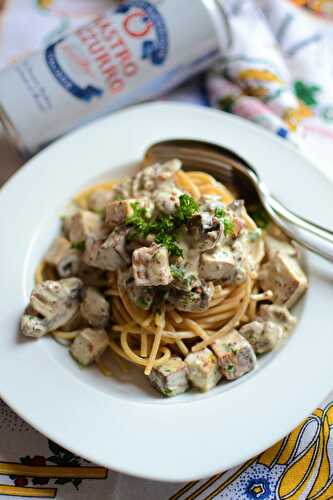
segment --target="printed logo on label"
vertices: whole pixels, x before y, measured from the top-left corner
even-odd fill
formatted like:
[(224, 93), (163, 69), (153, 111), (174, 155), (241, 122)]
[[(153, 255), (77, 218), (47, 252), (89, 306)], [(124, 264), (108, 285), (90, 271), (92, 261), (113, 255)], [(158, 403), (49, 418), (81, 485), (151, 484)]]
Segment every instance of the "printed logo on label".
[(103, 94), (103, 90), (93, 85), (89, 85), (85, 87), (81, 87), (74, 82), (62, 69), (59, 64), (56, 56), (55, 51), (57, 44), (61, 43), (62, 39), (47, 47), (45, 54), (46, 61), (50, 69), (55, 77), (62, 86), (76, 97), (85, 101), (89, 102), (95, 96), (99, 97)]
[(126, 32), (130, 37), (137, 38), (145, 38), (155, 33), (155, 39), (147, 39), (142, 42), (142, 59), (149, 59), (153, 65), (160, 65), (164, 63), (167, 57), (168, 51), (168, 35), (166, 25), (163, 18), (157, 8), (149, 2), (145, 0), (133, 0), (120, 6), (116, 9), (116, 13), (125, 15), (123, 25)]
[[(161, 66), (166, 60), (168, 53), (168, 35), (166, 25), (163, 18), (155, 6), (145, 0), (132, 0), (117, 7), (114, 12), (114, 17), (109, 12), (98, 18), (92, 23), (79, 29), (72, 35), (68, 39), (64, 38), (50, 45), (45, 51), (45, 59), (49, 69), (60, 85), (75, 97), (86, 102), (102, 97), (106, 91), (112, 95), (125, 91), (129, 80), (135, 77), (139, 70), (141, 61), (147, 61), (155, 66)], [(77, 77), (94, 80), (88, 84), (76, 83)], [(139, 59), (133, 48), (137, 46), (139, 53)], [(131, 40), (135, 41), (134, 45), (127, 43)]]

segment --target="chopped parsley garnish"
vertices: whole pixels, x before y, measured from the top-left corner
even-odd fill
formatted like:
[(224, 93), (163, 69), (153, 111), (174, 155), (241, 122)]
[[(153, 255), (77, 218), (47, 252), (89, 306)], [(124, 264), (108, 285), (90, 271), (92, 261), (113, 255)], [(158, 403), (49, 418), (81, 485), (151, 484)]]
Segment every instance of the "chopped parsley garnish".
[(179, 257), (183, 255), (183, 251), (176, 243), (177, 232), (179, 228), (187, 222), (199, 209), (198, 205), (192, 197), (186, 194), (179, 196), (179, 206), (173, 215), (159, 215), (156, 219), (152, 219), (148, 216), (147, 209), (140, 207), (139, 203), (135, 202), (131, 204), (134, 213), (126, 219), (126, 224), (134, 227), (130, 237), (134, 239), (141, 236), (145, 238), (150, 234), (155, 235), (155, 242), (165, 246), (168, 250), (171, 256)]
[(267, 213), (262, 206), (258, 206), (253, 209), (253, 210), (249, 209), (249, 214), (256, 224), (260, 229), (266, 229), (270, 222), (270, 219)]
[(221, 208), (215, 208), (215, 216), (222, 219), (223, 218), (225, 217), (225, 210)]
[(176, 244), (176, 240), (175, 235), (171, 234), (167, 234), (163, 232), (161, 232), (157, 234), (155, 238), (155, 242), (162, 245), (166, 247), (169, 252), (171, 256), (180, 257), (184, 254), (181, 248)]
[(71, 244), (71, 248), (81, 251), (84, 251), (85, 249), (85, 241), (73, 241)]
[(174, 279), (183, 282), (189, 288), (196, 279), (196, 277), (193, 273), (187, 272), (186, 268), (177, 266), (177, 265), (172, 264), (170, 267), (171, 274)]
[(101, 208), (102, 209), (95, 209), (94, 211), (95, 213), (103, 218), (104, 218), (105, 214), (105, 209)]
[(165, 388), (162, 390), (162, 394), (168, 397), (170, 397), (174, 395), (174, 391), (172, 389), (168, 388)]
[(231, 364), (229, 364), (226, 366), (226, 370), (230, 372), (235, 371), (235, 366)]
[(215, 216), (221, 220), (222, 220), (224, 227), (224, 232), (225, 236), (228, 236), (232, 234), (234, 230), (234, 224), (231, 220), (227, 215), (224, 209), (220, 208), (216, 208), (215, 211)]
[(170, 268), (171, 273), (173, 278), (175, 279), (182, 280), (185, 278), (185, 269), (177, 266), (175, 265), (171, 265)]
[(136, 302), (137, 306), (143, 308), (147, 308), (149, 306), (149, 302), (142, 297), (139, 297)]
[(125, 199), (125, 196), (122, 194), (118, 194), (114, 196), (113, 201), (121, 201)]
[(146, 237), (151, 233), (151, 228), (152, 224), (149, 219), (147, 213), (147, 209), (140, 206), (139, 202), (132, 202), (131, 206), (133, 210), (133, 214), (127, 217), (126, 222), (127, 225), (132, 225), (136, 233)]
[(192, 197), (186, 194), (182, 194), (179, 198), (180, 204), (176, 211), (175, 217), (179, 225), (183, 224), (197, 212), (198, 212), (199, 208), (198, 204), (195, 201)]

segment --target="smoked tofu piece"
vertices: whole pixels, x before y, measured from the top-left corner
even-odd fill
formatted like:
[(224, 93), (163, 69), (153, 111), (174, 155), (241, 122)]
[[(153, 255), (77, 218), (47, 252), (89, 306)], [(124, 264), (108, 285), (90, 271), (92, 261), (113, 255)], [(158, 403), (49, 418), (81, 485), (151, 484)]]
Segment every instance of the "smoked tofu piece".
[(50, 264), (56, 267), (58, 273), (60, 277), (65, 278), (72, 276), (77, 275), (80, 265), (80, 254), (78, 250), (72, 248), (70, 243), (67, 239), (63, 237), (58, 237), (53, 243), (49, 249), (45, 257), (45, 261)]
[(167, 285), (173, 280), (171, 273), (169, 263), (168, 252), (165, 247), (157, 245), (153, 245), (150, 247), (142, 247), (134, 251), (132, 257), (133, 275), (137, 286), (154, 286)]
[(264, 322), (262, 321), (254, 321), (249, 323), (242, 326), (239, 332), (251, 345), (257, 354), (261, 354), (272, 351), (279, 343), (283, 337), (284, 331), (282, 326), (278, 324), (271, 321)]
[(299, 262), (294, 258), (279, 252), (274, 255), (272, 260), (264, 264), (259, 274), (259, 281), (261, 286), (264, 291), (269, 290), (273, 291), (273, 301), (279, 305), (284, 305), (289, 308), (293, 306), (300, 298), (308, 287), (308, 280), (300, 266)]
[(212, 348), (217, 357), (223, 376), (229, 380), (235, 380), (254, 369), (256, 365), (256, 357), (253, 349), (250, 343), (234, 329), (232, 332), (217, 340), (212, 344)]
[(126, 247), (126, 237), (129, 229), (121, 227), (115, 228), (105, 241), (91, 236), (87, 238), (83, 258), (85, 264), (105, 270), (114, 271), (124, 268), (129, 264), (130, 260)]
[(90, 328), (85, 328), (76, 336), (70, 348), (70, 351), (73, 357), (81, 364), (86, 366), (94, 362), (99, 356), (103, 354), (108, 345), (108, 336), (104, 329), (95, 330)]
[(297, 257), (297, 251), (295, 247), (286, 239), (281, 239), (274, 236), (268, 233), (264, 234), (264, 241), (266, 254), (269, 261), (273, 259), (276, 254), (279, 253), (292, 257)]
[(103, 213), (105, 210), (107, 204), (111, 202), (114, 198), (114, 194), (113, 190), (110, 190), (100, 189), (96, 191), (95, 191), (89, 195), (88, 200), (88, 206), (89, 210), (91, 210), (97, 213)]
[(160, 188), (162, 183), (172, 178), (175, 174), (181, 167), (181, 161), (177, 159), (173, 159), (162, 164), (158, 163), (147, 167), (140, 171), (133, 177), (132, 182), (132, 191), (133, 195), (137, 198), (141, 196), (150, 196), (152, 192)]
[(149, 379), (152, 385), (165, 396), (169, 397), (184, 393), (189, 387), (189, 385), (186, 365), (182, 359), (178, 357), (173, 357), (161, 366), (153, 368), (149, 376)]
[(205, 252), (201, 254), (199, 268), (199, 274), (201, 278), (208, 280), (222, 280), (226, 282), (233, 282), (237, 273), (239, 265), (230, 247), (224, 246), (218, 246), (211, 252)]
[(83, 318), (93, 327), (98, 328), (105, 327), (109, 321), (110, 315), (110, 307), (109, 303), (98, 289), (93, 287), (87, 287), (84, 291), (83, 296), (83, 300), (80, 306), (80, 311)]
[(125, 223), (127, 218), (133, 215), (135, 206), (146, 209), (148, 216), (152, 211), (153, 207), (153, 203), (147, 198), (143, 198), (135, 199), (134, 198), (125, 200), (113, 201), (106, 206), (105, 217), (105, 223), (110, 227), (114, 227)]
[(172, 185), (170, 187), (166, 185), (167, 186), (162, 186), (161, 190), (157, 190), (154, 196), (154, 200), (156, 207), (159, 211), (168, 215), (173, 214), (180, 205), (179, 197), (185, 193)]
[(195, 387), (202, 391), (208, 391), (214, 387), (218, 383), (221, 378), (221, 374), (216, 357), (210, 349), (206, 348), (200, 351), (190, 353), (186, 356), (185, 360), (188, 370), (188, 375), (190, 380)]
[(102, 224), (101, 219), (98, 215), (87, 210), (81, 210), (72, 216), (66, 224), (66, 230), (68, 233), (69, 240), (74, 243), (84, 242), (87, 236), (91, 234), (99, 234), (101, 230)]
[(259, 315), (262, 320), (266, 321), (270, 321), (278, 324), (284, 328), (288, 332), (295, 326), (297, 322), (296, 318), (288, 311), (287, 307), (283, 306), (272, 305), (262, 304), (259, 309)]

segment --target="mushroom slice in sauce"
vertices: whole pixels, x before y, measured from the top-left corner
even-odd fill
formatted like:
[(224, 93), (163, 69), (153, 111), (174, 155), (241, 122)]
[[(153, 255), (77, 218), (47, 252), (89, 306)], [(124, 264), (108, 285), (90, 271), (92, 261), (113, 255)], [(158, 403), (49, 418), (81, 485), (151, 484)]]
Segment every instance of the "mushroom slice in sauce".
[(60, 277), (65, 278), (72, 276), (77, 275), (79, 270), (80, 264), (80, 252), (77, 250), (72, 248), (71, 243), (67, 239), (63, 237), (58, 237), (53, 243), (49, 249), (45, 257), (45, 261), (50, 264), (56, 267), (58, 273)]
[(188, 237), (189, 245), (201, 252), (209, 250), (216, 246), (223, 236), (224, 230), (223, 222), (221, 220), (207, 212), (203, 212), (193, 216), (190, 220), (188, 226)]
[[(68, 278), (57, 281), (48, 280), (41, 283), (34, 288), (31, 294), (29, 306), (34, 314), (24, 315), (21, 324), (21, 330), (24, 335), (36, 337), (57, 329), (64, 325), (77, 313), (79, 306), (80, 294), (82, 287), (82, 281), (77, 278)], [(35, 316), (39, 321), (33, 319)]]

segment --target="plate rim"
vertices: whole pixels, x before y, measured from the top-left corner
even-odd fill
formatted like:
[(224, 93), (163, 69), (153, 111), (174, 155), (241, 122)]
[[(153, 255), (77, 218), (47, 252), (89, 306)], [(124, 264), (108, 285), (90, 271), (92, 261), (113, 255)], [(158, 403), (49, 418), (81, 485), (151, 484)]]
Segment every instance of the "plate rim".
[[(65, 150), (80, 139), (85, 134), (90, 131), (110, 127), (129, 116), (137, 114), (137, 121), (141, 115), (165, 115), (182, 110), (184, 115), (201, 115), (203, 120), (211, 121), (218, 120), (230, 123), (240, 130), (251, 130), (250, 134), (262, 137), (264, 141), (270, 140), (280, 149), (288, 150), (292, 155), (297, 154), (292, 146), (275, 137), (270, 133), (236, 117), (225, 114), (220, 111), (203, 108), (189, 104), (156, 102), (136, 106), (116, 113), (86, 126), (72, 133), (53, 144), (34, 157), (9, 179), (0, 191), (0, 208), (4, 198), (13, 196), (11, 189), (15, 194), (15, 186), (24, 181), (26, 176), (33, 177), (42, 163), (54, 154), (56, 158), (58, 149), (61, 158), (61, 147)], [(0, 394), (3, 400), (17, 413), (35, 428), (63, 446), (79, 455), (87, 458), (91, 461), (120, 472), (150, 479), (166, 481), (186, 481), (196, 479), (217, 473), (226, 468), (231, 468), (256, 455), (273, 444), (297, 426), (304, 416), (312, 411), (314, 406), (324, 398), (331, 388), (328, 379), (321, 386), (321, 390), (316, 392), (318, 396), (317, 401), (313, 402), (313, 397), (303, 402), (302, 416), (299, 411), (278, 432), (271, 432), (271, 440), (266, 439), (264, 444), (260, 438), (256, 445), (252, 445), (251, 451), (245, 452), (237, 459), (233, 458), (225, 465), (226, 461), (213, 464), (201, 475), (189, 472), (176, 474), (176, 471), (164, 473), (158, 472), (157, 468), (153, 471), (147, 471), (144, 466), (137, 467), (116, 464), (117, 459), (109, 459), (98, 457), (92, 452), (83, 451), (79, 444), (74, 446), (59, 439), (59, 432), (54, 432), (50, 429), (46, 430), (48, 423), (36, 423), (36, 414), (22, 410), (21, 405), (15, 403), (15, 395), (7, 394), (0, 381)], [(188, 411), (184, 408), (187, 403), (179, 403), (173, 406), (155, 405), (172, 416), (176, 408), (183, 407), (182, 411), (189, 415)], [(268, 364), (269, 371), (275, 369), (276, 360), (285, 355), (285, 349)], [(246, 396), (248, 385), (252, 382), (248, 381), (239, 386), (240, 393)], [(302, 158), (303, 162), (315, 169), (318, 174), (326, 178), (309, 160)], [(227, 392), (204, 401), (219, 400), (226, 397)], [(160, 415), (160, 411), (154, 411), (154, 418), (165, 418), (165, 415)], [(126, 412), (129, 407), (124, 403), (122, 411)], [(199, 400), (193, 403), (202, 405)], [(209, 140), (206, 135), (202, 140)], [(152, 135), (159, 134), (153, 130)], [(293, 343), (293, 337), (288, 343)], [(310, 261), (317, 259), (310, 257)], [(259, 374), (252, 378), (257, 379)], [(0, 369), (0, 375), (4, 371)], [(131, 401), (130, 405), (136, 404)]]

